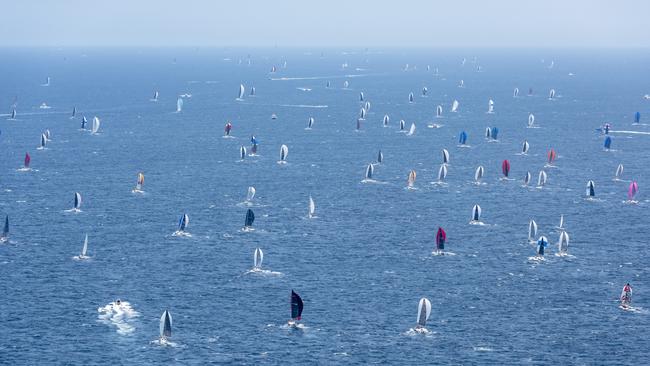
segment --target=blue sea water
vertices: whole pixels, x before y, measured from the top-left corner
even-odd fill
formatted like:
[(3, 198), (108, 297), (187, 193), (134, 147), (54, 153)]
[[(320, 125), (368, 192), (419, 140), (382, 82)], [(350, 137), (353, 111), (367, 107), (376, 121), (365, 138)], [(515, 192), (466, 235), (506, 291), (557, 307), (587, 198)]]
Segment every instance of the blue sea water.
[[(650, 126), (632, 124), (636, 110), (650, 124), (650, 102), (641, 97), (650, 92), (650, 52), (636, 50), (410, 50), (360, 51), (276, 49), (187, 49), (5, 49), (0, 51), (0, 101), (8, 114), (16, 96), (17, 120), (0, 115), (0, 214), (11, 217), (11, 241), (0, 246), (0, 363), (7, 364), (410, 364), (647, 364), (650, 359), (650, 282), (648, 238), (650, 135), (612, 132), (612, 151), (603, 151), (604, 136), (594, 130), (609, 121), (615, 130), (650, 132)], [(534, 219), (551, 242), (545, 262), (530, 261), (536, 250), (527, 241), (528, 220)], [(543, 189), (520, 187), (527, 170), (536, 179), (552, 147), (559, 155)], [(286, 329), (291, 289), (303, 296), (303, 330)], [(430, 335), (413, 334), (419, 298), (431, 299)], [(137, 316), (104, 319), (97, 310), (118, 298), (129, 302)], [(158, 320), (166, 308), (174, 317), (173, 346), (157, 346)], [(254, 232), (241, 232), (247, 207), (243, 203), (248, 185), (256, 187)], [(555, 256), (560, 214), (571, 239), (568, 259)], [(625, 282), (633, 284), (635, 311), (622, 311), (616, 301)], [(260, 142), (259, 156), (239, 161), (239, 148), (254, 134)], [(434, 185), (445, 147), (451, 155), (447, 185)], [(380, 148), (386, 160), (374, 170), (378, 183), (362, 183), (366, 165), (374, 161)], [(249, 273), (257, 246), (265, 251), (264, 268), (282, 275)], [(432, 256), (438, 226), (446, 229), (448, 256)], [(361, 90), (372, 106), (360, 132), (355, 131)], [(99, 135), (79, 130), (81, 115), (102, 119)], [(182, 213), (190, 215), (189, 237), (172, 237)], [(638, 205), (624, 204), (630, 180), (639, 182)], [(468, 225), (473, 204), (481, 204), (485, 226)], [(418, 126), (413, 137), (396, 132), (399, 119)], [(90, 261), (74, 261), (88, 233)], [(595, 180), (597, 201), (584, 200), (586, 181)], [(500, 181), (502, 160), (510, 160), (512, 181)], [(484, 186), (471, 184), (477, 165), (485, 166)], [(139, 171), (145, 174), (144, 194), (131, 193)], [(35, 150), (45, 128), (53, 134), (46, 150)], [(75, 191), (83, 196), (82, 213), (70, 213)], [(484, 129), (499, 127), (499, 142), (486, 142)], [(416, 190), (405, 190), (409, 170), (417, 170)], [(19, 172), (26, 151), (32, 156), (32, 172)], [(287, 165), (277, 164), (281, 144), (289, 146)], [(317, 218), (307, 219), (308, 196), (315, 199)], [(612, 181), (618, 163), (625, 164), (623, 182)], [(457, 147), (458, 134), (467, 130), (469, 148)], [(232, 139), (222, 138), (225, 122), (233, 121)], [(248, 87), (244, 101), (235, 101), (240, 82)], [(177, 96), (187, 93), (181, 113), (175, 113)], [(531, 146), (528, 156), (517, 155), (525, 138)], [(526, 128), (529, 113), (535, 113), (537, 129)], [(495, 114), (486, 114), (489, 98), (495, 101)], [(461, 104), (457, 113), (448, 112), (454, 98)], [(435, 108), (443, 105), (443, 118), (435, 119)], [(388, 129), (381, 126), (384, 114), (391, 116)], [(309, 116), (315, 119), (314, 129), (305, 131)], [(554, 100), (547, 99), (550, 88), (558, 91)], [(436, 130), (425, 127), (432, 122), (444, 125)], [(415, 93), (415, 103), (408, 104), (408, 92)], [(425, 86), (430, 90), (426, 99), (419, 91)], [(159, 90), (159, 102), (148, 100)], [(49, 75), (51, 86), (40, 86)], [(45, 101), (52, 109), (38, 109)], [(247, 96), (252, 85), (257, 96)], [(69, 118), (74, 105), (78, 116)]]

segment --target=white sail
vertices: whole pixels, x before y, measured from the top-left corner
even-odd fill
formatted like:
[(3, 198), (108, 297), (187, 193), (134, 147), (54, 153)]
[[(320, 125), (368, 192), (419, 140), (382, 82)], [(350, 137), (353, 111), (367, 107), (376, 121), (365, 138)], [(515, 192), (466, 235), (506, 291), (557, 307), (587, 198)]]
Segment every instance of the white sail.
[(367, 167), (365, 175), (366, 180), (367, 179), (372, 179), (373, 177), (374, 170), (374, 166), (371, 164), (370, 163)]
[(558, 228), (560, 229), (564, 229), (564, 218), (563, 214), (561, 214), (560, 221)]
[(417, 324), (418, 326), (423, 327), (427, 324), (426, 323), (430, 316), (431, 310), (431, 304), (429, 300), (425, 298), (421, 298), (418, 305)]
[(447, 175), (447, 171), (448, 172), (446, 164), (441, 164), (440, 169), (439, 167), (438, 180), (439, 182), (443, 182), (445, 179)]
[(88, 234), (86, 234), (85, 237), (81, 253), (81, 257), (85, 257), (87, 256), (88, 242)]
[(525, 140), (522, 145), (522, 154), (527, 154), (527, 153), (529, 150), (529, 143)]
[(530, 113), (528, 119), (528, 126), (531, 127), (534, 125), (535, 117), (532, 113)]
[(461, 79), (458, 86), (459, 88), (463, 88), (464, 86), (464, 80)]
[(313, 117), (309, 117), (308, 124), (308, 129), (311, 129), (314, 123), (314, 121), (315, 121)]
[(161, 339), (165, 339), (171, 337), (172, 333), (172, 319), (171, 315), (169, 311), (165, 310), (162, 315), (160, 319), (159, 329), (160, 331), (160, 337)]
[(407, 183), (408, 187), (413, 187), (416, 179), (416, 174), (415, 170), (411, 170), (409, 173)]
[(537, 186), (540, 187), (544, 186), (545, 185), (547, 180), (547, 176), (546, 172), (542, 170), (541, 172), (540, 170), (538, 177), (538, 181)]
[(484, 167), (482, 166), (477, 167), (477, 168), (475, 172), (475, 176), (474, 178), (476, 183), (480, 183), (481, 180), (484, 174)]
[(182, 98), (179, 97), (177, 100), (177, 107), (176, 112), (179, 113), (182, 111), (183, 103), (184, 103)]
[(309, 199), (309, 209), (308, 213), (310, 218), (314, 217), (315, 211), (315, 203), (313, 199), (310, 194)]
[(81, 193), (75, 192), (74, 205), (74, 209), (75, 209), (79, 210), (81, 206), (82, 202), (82, 198), (80, 194)]
[(454, 100), (452, 104), (451, 112), (457, 112), (459, 106), (459, 102), (456, 100)]
[(256, 193), (256, 189), (252, 186), (249, 186), (247, 192), (247, 196), (246, 201), (250, 202), (251, 201), (252, 201)]
[(514, 91), (513, 92), (513, 97), (517, 97), (519, 94), (519, 88), (515, 87)]
[(390, 119), (388, 115), (386, 114), (383, 118), (383, 125), (384, 127), (388, 126)]
[(450, 157), (449, 153), (447, 149), (442, 149), (442, 152), (443, 164), (448, 164), (450, 161)]
[(524, 178), (524, 185), (528, 185), (530, 182), (532, 178), (532, 176), (530, 172), (528, 170)]
[(99, 118), (95, 116), (93, 119), (92, 127), (91, 132), (92, 134), (96, 134), (98, 131), (100, 127), (100, 120)]
[(280, 157), (280, 161), (285, 162), (288, 154), (288, 149), (287, 145), (283, 144), (282, 146), (281, 144)]
[(616, 170), (615, 177), (615, 179), (620, 179), (622, 176), (624, 169), (624, 168), (623, 164), (619, 164)]
[(360, 102), (364, 102), (364, 93), (362, 92), (360, 92), (359, 96)]
[(247, 154), (247, 151), (245, 146), (241, 146), (240, 149), (240, 159), (243, 160), (244, 160)]
[(238, 97), (237, 100), (243, 100), (245, 93), (245, 88), (243, 84), (240, 84)]
[(481, 211), (482, 213), (481, 207), (478, 205), (474, 205), (472, 211), (472, 221), (480, 221)]
[(591, 180), (590, 179), (587, 183), (586, 188), (586, 196), (589, 197), (594, 197), (595, 195), (595, 185), (593, 181)]
[(537, 225), (535, 221), (531, 219), (529, 223), (528, 237), (529, 241), (534, 241), (536, 236), (537, 236)]
[(569, 236), (567, 232), (563, 230), (560, 234), (558, 244), (558, 249), (560, 253), (567, 253), (568, 251), (569, 240)]
[(488, 103), (488, 113), (494, 113), (494, 103), (492, 99), (490, 99)]
[(407, 134), (409, 136), (413, 135), (416, 129), (416, 127), (414, 123), (412, 123), (409, 130)]
[(257, 268), (261, 268), (263, 260), (264, 255), (262, 250), (260, 249), (262, 248), (256, 248), (254, 254), (254, 267)]
[(551, 89), (549, 92), (549, 99), (552, 99), (550, 100), (554, 99), (555, 95), (556, 94), (555, 89)]

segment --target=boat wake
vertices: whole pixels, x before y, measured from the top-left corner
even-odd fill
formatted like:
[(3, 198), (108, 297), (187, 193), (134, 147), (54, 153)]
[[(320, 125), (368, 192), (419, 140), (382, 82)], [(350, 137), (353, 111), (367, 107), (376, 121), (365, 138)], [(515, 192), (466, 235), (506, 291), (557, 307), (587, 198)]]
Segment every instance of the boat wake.
[(300, 108), (327, 108), (330, 106), (326, 105), (314, 105), (296, 104), (282, 104), (278, 105), (281, 107)]
[(455, 256), (456, 254), (456, 253), (448, 251), (435, 250), (430, 254), (433, 256)]
[(193, 236), (189, 232), (178, 230), (171, 234), (172, 237), (186, 237), (190, 238)]
[(438, 332), (431, 331), (426, 328), (422, 327), (418, 328), (411, 328), (407, 331), (402, 334), (404, 335), (413, 337), (414, 336), (424, 335), (425, 336), (432, 336)]
[(117, 301), (108, 304), (103, 307), (98, 308), (98, 317), (99, 321), (110, 326), (116, 327), (118, 334), (125, 335), (132, 334), (135, 330), (134, 320), (139, 316), (139, 313), (133, 309), (129, 303), (125, 301), (120, 301), (118, 305)]
[(151, 341), (150, 344), (162, 347), (178, 347), (179, 345), (177, 343), (173, 342), (168, 339), (164, 338), (159, 338)]
[(267, 277), (280, 277), (285, 275), (282, 272), (272, 271), (259, 268), (254, 268), (250, 270), (249, 270), (243, 274), (249, 274)]

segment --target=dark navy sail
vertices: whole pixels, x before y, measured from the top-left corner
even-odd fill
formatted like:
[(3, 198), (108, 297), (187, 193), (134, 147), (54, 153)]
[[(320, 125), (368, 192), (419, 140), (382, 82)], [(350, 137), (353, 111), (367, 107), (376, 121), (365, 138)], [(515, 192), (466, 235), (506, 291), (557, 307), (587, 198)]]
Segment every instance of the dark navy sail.
[(9, 233), (9, 222), (8, 215), (6, 215), (5, 221), (3, 229), (2, 234), (0, 237), (0, 239), (4, 239), (5, 241), (8, 237)]
[(248, 209), (246, 215), (245, 223), (245, 227), (252, 227), (255, 217), (255, 216), (252, 210), (250, 209)]
[(292, 290), (291, 295), (291, 318), (294, 320), (299, 320), (301, 319), (301, 315), (303, 311), (303, 302), (300, 296)]
[(640, 112), (637, 111), (635, 114), (634, 121), (634, 123), (640, 123)]
[(605, 139), (604, 143), (604, 147), (605, 149), (609, 149), (611, 148), (611, 144), (612, 140), (610, 136), (607, 136)]
[(498, 138), (499, 129), (497, 127), (493, 127), (491, 131), (491, 136), (493, 140), (497, 140)]
[(463, 130), (460, 134), (459, 138), (459, 142), (461, 145), (465, 145), (466, 143), (467, 137), (467, 133), (464, 131)]

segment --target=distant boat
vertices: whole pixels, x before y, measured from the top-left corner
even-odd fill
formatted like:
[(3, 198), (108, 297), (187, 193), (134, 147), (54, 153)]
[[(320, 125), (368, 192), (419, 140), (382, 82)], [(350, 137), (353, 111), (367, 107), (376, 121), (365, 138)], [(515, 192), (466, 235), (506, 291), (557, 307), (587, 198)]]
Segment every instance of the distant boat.
[(531, 112), (528, 117), (528, 127), (533, 127), (534, 125), (535, 117)]
[(80, 193), (76, 192), (75, 191), (74, 198), (74, 203), (73, 210), (80, 211), (81, 206), (82, 202), (82, 198)]
[(379, 150), (377, 158), (377, 163), (381, 164), (382, 163), (383, 163), (384, 158), (383, 154), (381, 150)]
[(360, 119), (364, 120), (366, 116), (367, 110), (366, 112), (365, 108), (361, 108), (359, 114), (359, 119)]
[(478, 166), (475, 172), (475, 175), (474, 180), (476, 184), (480, 184), (481, 179), (482, 179), (484, 174), (484, 170), (483, 166)]
[(626, 309), (630, 308), (632, 299), (632, 289), (628, 282), (624, 287), (620, 296), (621, 306), (622, 308)]
[(86, 129), (86, 126), (88, 122), (86, 117), (84, 116), (82, 116), (81, 129), (84, 130)]
[(326, 88), (331, 88), (331, 82), (329, 81), (327, 81), (326, 86)]
[(532, 96), (533, 94), (533, 88), (529, 88), (528, 92), (528, 96)]
[(557, 228), (561, 230), (564, 230), (564, 218), (563, 214), (561, 214), (560, 219), (559, 226)]
[(481, 207), (477, 204), (473, 206), (472, 213), (472, 218), (470, 222), (479, 223), (477, 222), (480, 222), (481, 211), (482, 213)]
[(272, 112), (271, 117), (272, 120), (276, 120), (278, 118), (276, 114), (274, 112), (273, 114)]
[(535, 221), (531, 219), (529, 222), (528, 237), (529, 241), (533, 241), (534, 243), (534, 240), (537, 235), (537, 225)]
[(466, 145), (467, 137), (467, 133), (464, 131), (462, 131), (459, 136), (459, 144), (462, 145)]
[(502, 172), (505, 178), (508, 178), (509, 176), (510, 168), (510, 164), (508, 160), (504, 160), (502, 163)]
[(311, 218), (315, 217), (315, 203), (313, 199), (310, 194), (309, 198), (308, 211), (308, 217)]
[(558, 242), (558, 250), (560, 255), (564, 255), (568, 254), (569, 239), (569, 235), (566, 231), (562, 231), (560, 234)]
[(362, 92), (359, 93), (359, 98), (360, 102), (364, 102), (364, 93)]
[(161, 342), (166, 340), (172, 336), (172, 317), (169, 311), (165, 310), (162, 315), (160, 319), (159, 329), (160, 333), (160, 338)]
[(490, 99), (488, 103), (488, 109), (487, 113), (491, 113), (490, 114), (494, 113), (494, 103), (492, 99)]
[(412, 136), (414, 133), (416, 129), (416, 127), (414, 123), (411, 123), (411, 125), (407, 134), (408, 136)]
[(550, 89), (549, 94), (549, 100), (553, 100), (555, 97), (555, 93), (556, 95), (555, 89)]
[(88, 244), (88, 234), (86, 234), (85, 237), (83, 245), (82, 250), (78, 258), (80, 259), (84, 259), (88, 258), (87, 254)]
[(439, 227), (437, 232), (436, 235), (436, 252), (441, 253), (445, 250), (446, 233), (443, 228)]
[(51, 79), (52, 78), (48, 77), (47, 76), (45, 84), (42, 85), (44, 86), (50, 86), (50, 83)]
[(529, 149), (529, 144), (527, 140), (525, 140), (522, 145), (522, 154), (525, 155), (528, 153)]
[(40, 150), (42, 150), (46, 148), (47, 140), (48, 142), (46, 135), (43, 133), (42, 135), (41, 133), (40, 144), (38, 148)]
[(450, 156), (448, 150), (444, 149), (442, 149), (442, 154), (443, 164), (449, 164), (450, 158)]
[(301, 320), (301, 316), (303, 311), (303, 302), (300, 296), (292, 290), (291, 293), (291, 318), (289, 321), (289, 326), (295, 326), (296, 322)]
[(143, 173), (141, 172), (139, 172), (137, 176), (136, 186), (135, 187), (133, 191), (136, 192), (143, 192), (143, 187), (145, 178)]
[(418, 308), (417, 323), (416, 329), (425, 329), (426, 323), (429, 318), (431, 311), (431, 302), (425, 298), (421, 298), (418, 304)]
[(270, 72), (270, 73), (274, 73), (278, 71), (277, 70), (276, 66), (272, 66)]
[(399, 127), (400, 131), (404, 131), (405, 129), (405, 122), (404, 120), (400, 120), (399, 123)]
[(308, 124), (307, 129), (311, 130), (313, 126), (314, 122), (314, 118), (313, 117), (309, 117), (308, 122)]
[(12, 109), (10, 117), (10, 120), (15, 120), (17, 115), (16, 109), (14, 109), (16, 108)]
[(256, 94), (256, 89), (253, 85), (253, 88), (252, 86), (249, 94), (251, 96), (255, 96)]
[(368, 180), (373, 178), (374, 171), (374, 167), (373, 164), (369, 164), (367, 167), (365, 175), (365, 179), (369, 179)]
[(459, 103), (457, 100), (454, 100), (452, 104), (451, 112), (456, 113), (458, 111)]
[(178, 229), (177, 233), (185, 233), (190, 221), (189, 217), (187, 214), (183, 214), (179, 220)]
[(365, 110), (367, 114), (370, 110), (371, 105), (369, 101), (366, 101), (364, 104), (363, 108), (365, 109)]
[(416, 174), (415, 170), (411, 170), (409, 173), (407, 181), (407, 185), (409, 188), (413, 188), (415, 183), (417, 174)]
[(279, 163), (286, 163), (286, 159), (288, 155), (288, 149), (287, 145), (283, 144), (282, 146), (281, 144), (280, 155), (280, 159)]
[(230, 135), (232, 128), (232, 124), (229, 120), (225, 125), (224, 130), (224, 136), (230, 136)]
[(547, 161), (548, 165), (552, 165), (555, 160), (557, 156), (557, 154), (555, 150), (554, 149), (550, 149), (547, 154)]
[(26, 153), (24, 159), (24, 164), (23, 168), (26, 170), (30, 169), (30, 166), (31, 158), (29, 154), (30, 153)]
[(261, 268), (263, 260), (264, 255), (263, 254), (263, 250), (262, 252), (261, 248), (256, 248), (254, 254), (254, 268), (259, 269)]
[(519, 88), (515, 87), (513, 93), (513, 97), (518, 97), (519, 93)]
[(258, 145), (256, 137), (254, 135), (252, 136), (251, 137), (251, 156), (256, 156), (258, 151)]
[(591, 198), (595, 197), (595, 186), (593, 181), (591, 180), (590, 179), (587, 183), (586, 194), (587, 197)]
[(251, 202), (253, 199), (256, 193), (256, 189), (252, 186), (249, 186), (247, 190), (247, 195), (246, 200), (247, 202)]
[(536, 252), (537, 256), (542, 257), (544, 256), (544, 250), (545, 248), (548, 244), (548, 240), (545, 236), (541, 236), (538, 240), (537, 243), (537, 247)]
[(442, 163), (439, 169), (438, 178), (438, 182), (440, 183), (444, 182), (445, 179), (447, 175), (448, 170), (446, 164)]
[(458, 86), (460, 88), (464, 88), (464, 80), (461, 79)]
[(152, 99), (149, 101), (156, 102), (157, 102), (159, 97), (159, 93), (158, 91), (154, 91)]
[(76, 107), (73, 107), (72, 114), (71, 112), (71, 117), (69, 118), (75, 118), (76, 114)]
[(244, 160), (247, 154), (247, 151), (245, 146), (241, 146), (240, 149), (240, 159), (243, 160)]
[(632, 181), (628, 189), (628, 200), (630, 201), (634, 201), (634, 199), (639, 190), (638, 185), (636, 181)]
[(615, 180), (620, 180), (620, 179), (622, 176), (624, 169), (623, 164), (619, 164), (616, 170), (615, 177), (614, 181)]
[(245, 94), (245, 88), (243, 84), (240, 84), (238, 97), (235, 99), (242, 102)]
[(492, 127), (491, 132), (491, 136), (494, 141), (498, 140), (498, 136), (499, 130), (497, 127)]
[(179, 97), (177, 100), (177, 107), (176, 112), (179, 113), (182, 111), (183, 103), (184, 103), (182, 98)]
[(9, 220), (8, 215), (6, 215), (2, 233), (0, 236), (0, 242), (4, 242), (8, 241), (9, 237)]
[(492, 135), (492, 131), (490, 127), (487, 127), (485, 131), (485, 136), (487, 140), (491, 139)]
[(51, 137), (51, 133), (49, 129), (46, 129), (44, 133), (45, 137), (48, 140), (46, 141), (50, 141), (52, 140)]
[(438, 105), (436, 109), (436, 116), (437, 118), (441, 118), (442, 116), (442, 111), (443, 113), (442, 106), (440, 105)]
[(345, 80), (347, 81), (344, 81), (343, 86), (344, 89), (347, 89), (349, 86), (349, 81)]
[(97, 134), (99, 130), (100, 126), (100, 120), (99, 118), (95, 116), (93, 119), (92, 125), (91, 134)]
[(606, 136), (604, 143), (604, 147), (607, 151), (608, 150), (611, 148), (611, 144), (612, 140), (610, 136)]
[(427, 87), (423, 87), (422, 90), (422, 95), (423, 97), (427, 96), (428, 91)]
[(386, 127), (388, 126), (390, 119), (388, 115), (386, 114), (383, 118), (383, 126)]
[(532, 173), (531, 175), (530, 171), (527, 171), (526, 176), (525, 174), (523, 185), (526, 186), (529, 184), (532, 178)]
[(246, 213), (245, 221), (244, 230), (251, 230), (253, 225), (254, 219), (255, 221), (255, 216), (252, 210), (250, 209), (248, 209)]
[(640, 116), (641, 118), (640, 112), (637, 111), (634, 116), (634, 122), (635, 124), (639, 124), (640, 122)]
[(537, 186), (539, 188), (543, 187), (546, 183), (547, 179), (547, 173), (543, 170), (539, 171)]

